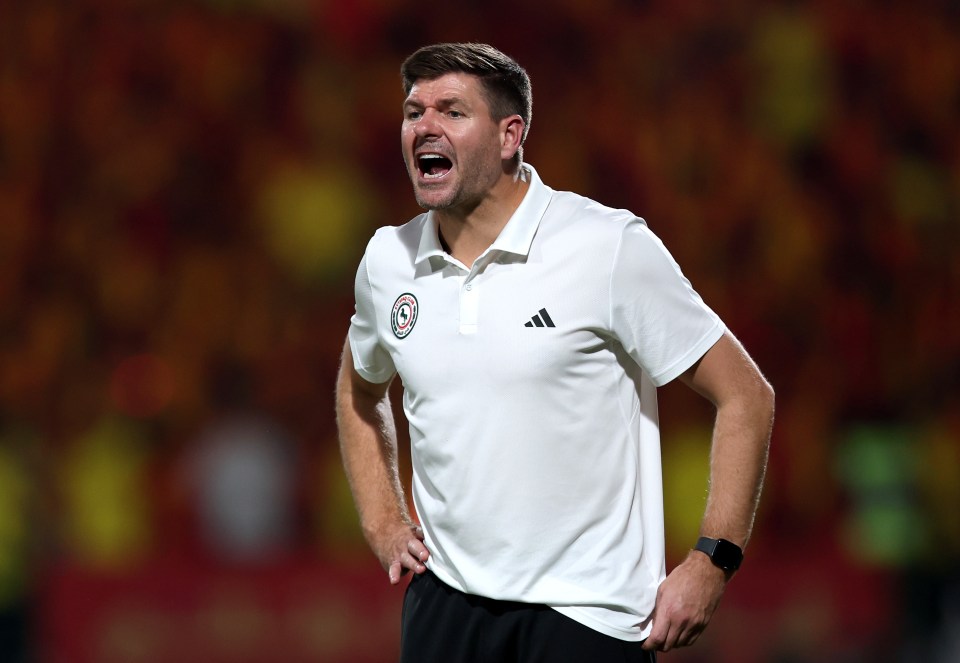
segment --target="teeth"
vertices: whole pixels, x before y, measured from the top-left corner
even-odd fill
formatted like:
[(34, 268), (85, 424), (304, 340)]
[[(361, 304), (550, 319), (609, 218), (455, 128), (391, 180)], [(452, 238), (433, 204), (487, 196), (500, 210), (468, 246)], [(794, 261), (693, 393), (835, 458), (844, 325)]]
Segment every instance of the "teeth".
[(438, 179), (444, 177), (449, 171), (448, 169), (436, 173), (432, 172), (436, 164), (429, 163), (432, 161), (441, 161), (449, 162), (449, 159), (441, 154), (433, 153), (424, 153), (417, 156), (417, 159), (422, 176), (426, 179)]

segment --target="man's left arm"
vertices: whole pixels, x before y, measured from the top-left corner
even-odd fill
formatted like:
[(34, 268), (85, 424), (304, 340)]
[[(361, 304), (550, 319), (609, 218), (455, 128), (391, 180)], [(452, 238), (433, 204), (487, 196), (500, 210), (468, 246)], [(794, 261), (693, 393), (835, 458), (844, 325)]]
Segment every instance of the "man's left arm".
[[(682, 381), (715, 405), (716, 412), (711, 449), (709, 492), (700, 534), (707, 537), (727, 539), (744, 549), (750, 537), (765, 472), (774, 411), (774, 391), (742, 346), (730, 333), (726, 332), (706, 354), (680, 377)], [(715, 566), (707, 555), (697, 551), (691, 551), (685, 560), (672, 571), (659, 588), (653, 618), (653, 629), (645, 644), (644, 649), (667, 651), (675, 647), (692, 645), (706, 627), (732, 574)]]

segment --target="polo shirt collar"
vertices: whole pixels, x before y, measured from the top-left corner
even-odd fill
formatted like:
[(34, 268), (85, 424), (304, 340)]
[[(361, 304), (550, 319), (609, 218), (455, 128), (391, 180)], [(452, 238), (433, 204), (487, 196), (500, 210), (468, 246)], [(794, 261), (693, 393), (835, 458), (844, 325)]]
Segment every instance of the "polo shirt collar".
[[(525, 163), (521, 166), (529, 182), (529, 187), (520, 204), (492, 245), (485, 253), (500, 251), (524, 256), (528, 254), (534, 237), (552, 196), (552, 190), (543, 183), (537, 172), (531, 165)], [(419, 263), (433, 256), (444, 256), (445, 252), (440, 244), (437, 223), (434, 213), (430, 211), (426, 215), (415, 263)]]

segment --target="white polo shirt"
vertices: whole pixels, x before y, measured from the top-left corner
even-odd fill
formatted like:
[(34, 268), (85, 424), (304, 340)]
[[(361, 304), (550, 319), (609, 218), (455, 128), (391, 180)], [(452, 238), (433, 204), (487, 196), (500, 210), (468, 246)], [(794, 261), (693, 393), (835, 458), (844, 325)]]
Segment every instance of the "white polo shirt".
[(656, 388), (683, 373), (721, 337), (725, 326), (695, 292), (665, 248), (640, 218), (568, 192), (556, 192), (543, 184), (533, 167), (523, 166), (531, 184), (521, 204), (491, 247), (469, 269), (442, 250), (433, 213), (422, 214), (401, 227), (380, 228), (368, 245), (356, 278), (356, 311), (348, 334), (356, 370), (368, 381), (380, 383), (400, 374), (412, 445), (413, 499), (431, 556), (427, 566), (444, 582), (464, 592), (493, 598), (545, 604), (598, 631), (629, 641), (647, 637), (657, 589), (665, 574), (662, 492)]

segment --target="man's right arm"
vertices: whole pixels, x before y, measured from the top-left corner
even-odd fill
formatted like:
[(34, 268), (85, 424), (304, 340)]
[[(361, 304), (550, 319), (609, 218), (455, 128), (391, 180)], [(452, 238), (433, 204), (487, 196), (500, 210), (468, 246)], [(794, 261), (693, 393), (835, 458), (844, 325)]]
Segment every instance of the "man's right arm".
[(345, 342), (336, 389), (336, 408), (342, 458), (366, 540), (388, 574), (391, 584), (396, 584), (409, 569), (419, 574), (426, 571), (424, 563), (429, 557), (429, 552), (424, 545), (422, 532), (410, 516), (399, 475), (396, 432), (388, 392), (390, 381), (380, 384), (368, 382), (355, 371), (349, 340)]

